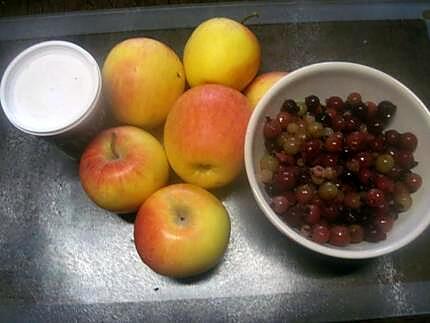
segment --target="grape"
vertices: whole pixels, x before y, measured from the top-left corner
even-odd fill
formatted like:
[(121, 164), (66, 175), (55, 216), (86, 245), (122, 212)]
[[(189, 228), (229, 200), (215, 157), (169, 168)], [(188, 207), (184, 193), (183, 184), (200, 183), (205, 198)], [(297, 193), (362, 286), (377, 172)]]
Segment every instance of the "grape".
[(382, 154), (378, 156), (376, 160), (375, 166), (378, 172), (385, 174), (389, 173), (392, 169), (394, 165), (394, 161), (393, 157), (388, 154)]
[(380, 229), (374, 226), (372, 226), (368, 228), (365, 233), (365, 241), (372, 242), (378, 242), (386, 239), (386, 233), (384, 232)]
[(343, 110), (344, 106), (344, 102), (343, 101), (340, 97), (336, 96), (332, 96), (326, 100), (326, 104), (327, 108), (332, 108), (336, 110)]
[(267, 118), (264, 127), (263, 132), (264, 130), (264, 137), (267, 139), (274, 139), (278, 136), (279, 136), (282, 130), (279, 121), (275, 119)]
[(410, 195), (410, 194), (405, 192), (405, 193), (394, 194), (394, 199), (399, 210), (400, 211), (406, 211), (411, 207), (412, 203), (412, 199)]
[(276, 171), (279, 165), (279, 162), (277, 158), (269, 154), (265, 154), (261, 160), (260, 162), (260, 166), (264, 171), (264, 169), (269, 170), (273, 172)]
[(350, 233), (347, 227), (345, 226), (336, 225), (331, 228), (330, 232), (330, 236), (329, 243), (336, 246), (344, 246), (348, 245), (351, 241), (351, 238)]
[(326, 225), (318, 224), (313, 227), (311, 236), (313, 241), (320, 244), (323, 244), (329, 241), (330, 235), (330, 230), (328, 226)]
[(404, 181), (409, 190), (409, 192), (413, 193), (417, 191), (422, 185), (422, 177), (417, 174), (413, 173), (409, 173), (405, 176), (405, 180)]
[(324, 147), (327, 151), (332, 152), (341, 152), (343, 148), (343, 141), (341, 137), (340, 139), (338, 135), (333, 134), (329, 136), (328, 136), (325, 141)]
[(321, 213), (320, 207), (317, 205), (311, 204), (306, 207), (305, 216), (305, 222), (309, 224), (315, 224), (319, 222)]
[(351, 243), (359, 243), (363, 241), (364, 237), (364, 230), (362, 226), (358, 224), (353, 224), (349, 226), (349, 230), (351, 239)]
[(285, 101), (284, 102), (282, 106), (281, 111), (286, 112), (293, 114), (297, 114), (299, 112), (299, 108), (295, 101), (290, 99), (289, 99)]
[(397, 146), (400, 140), (400, 135), (398, 131), (394, 130), (389, 130), (385, 132), (385, 140), (388, 145)]
[(400, 139), (399, 144), (400, 148), (413, 152), (416, 148), (418, 143), (417, 137), (413, 134), (409, 132), (407, 132), (400, 135)]
[(360, 103), (362, 99), (360, 94), (357, 92), (353, 92), (349, 94), (347, 98), (347, 102), (352, 106), (356, 105)]
[(393, 118), (397, 108), (394, 104), (389, 101), (382, 101), (378, 104), (377, 109), (376, 117), (385, 123), (387, 123)]
[(298, 187), (297, 188), (295, 192), (295, 196), (297, 201), (297, 203), (304, 205), (310, 202), (315, 192), (315, 188), (311, 185), (309, 184), (305, 184)]
[(338, 192), (336, 185), (331, 182), (324, 182), (319, 188), (318, 193), (321, 198), (325, 200), (330, 200), (336, 197), (336, 196)]
[(314, 95), (311, 95), (305, 98), (305, 103), (309, 111), (313, 112), (317, 110), (320, 106), (320, 101), (318, 97)]
[(372, 207), (378, 207), (382, 206), (385, 202), (385, 200), (384, 193), (379, 189), (378, 189), (372, 188), (374, 189), (370, 189), (367, 193), (367, 204)]
[(293, 155), (297, 154), (299, 152), (300, 148), (300, 141), (295, 137), (290, 137), (284, 142), (283, 147), (284, 151), (288, 154)]
[(284, 196), (280, 195), (282, 196), (276, 196), (272, 198), (271, 202), (271, 206), (273, 209), (277, 214), (282, 214), (286, 212), (290, 205), (288, 199)]
[(347, 192), (349, 193), (345, 194), (343, 202), (344, 202), (344, 205), (350, 208), (359, 208), (361, 205), (360, 195), (358, 193), (352, 192)]
[(289, 123), (293, 121), (293, 117), (287, 112), (281, 112), (277, 114), (277, 119), (280, 125), (283, 130), (286, 130), (289, 124)]

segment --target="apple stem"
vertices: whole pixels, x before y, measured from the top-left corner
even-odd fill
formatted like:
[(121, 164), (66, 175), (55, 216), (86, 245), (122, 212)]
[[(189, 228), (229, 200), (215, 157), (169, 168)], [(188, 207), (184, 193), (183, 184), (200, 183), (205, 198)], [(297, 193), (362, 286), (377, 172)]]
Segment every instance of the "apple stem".
[(256, 12), (251, 13), (250, 15), (246, 16), (241, 20), (241, 24), (245, 24), (249, 19), (254, 18), (258, 18), (259, 16), (260, 15)]
[(112, 153), (114, 157), (114, 159), (119, 159), (119, 155), (116, 150), (116, 141), (117, 137), (115, 132), (112, 132), (111, 140), (110, 144)]

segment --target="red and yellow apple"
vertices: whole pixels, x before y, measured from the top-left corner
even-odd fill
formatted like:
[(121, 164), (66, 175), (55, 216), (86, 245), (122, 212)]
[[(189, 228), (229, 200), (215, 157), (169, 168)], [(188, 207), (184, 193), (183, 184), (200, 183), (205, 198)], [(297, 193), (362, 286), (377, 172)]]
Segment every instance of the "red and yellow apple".
[(242, 24), (231, 19), (225, 18), (213, 18), (204, 22), (197, 27), (187, 41), (185, 46), (183, 59), (187, 80), (191, 87), (203, 84), (212, 83), (222, 84), (242, 91), (251, 81), (255, 76), (259, 69), (261, 58), (261, 51), (259, 43), (256, 37), (252, 31)]
[(182, 63), (173, 50), (166, 45), (156, 40), (148, 38), (132, 38), (124, 41), (116, 45), (109, 53), (106, 59), (102, 70), (104, 91), (112, 107), (113, 113), (119, 122), (144, 128), (153, 128), (163, 123), (171, 107), (178, 97), (183, 93), (185, 85), (185, 75)]
[(80, 161), (79, 173), (82, 186), (87, 194), (96, 204), (105, 209), (119, 213), (135, 212), (148, 196), (167, 183), (169, 174), (169, 165), (163, 147), (153, 136), (141, 129), (130, 126), (123, 126), (105, 130), (92, 140), (85, 150)]
[(210, 269), (216, 265), (224, 254), (229, 242), (230, 230), (230, 221), (227, 211), (219, 200), (206, 190), (191, 184), (176, 184), (162, 188), (150, 196), (139, 209), (134, 226), (134, 240), (137, 251), (144, 263), (157, 273), (171, 277), (182, 278), (200, 274)]
[(169, 162), (176, 173), (186, 182), (198, 185), (204, 188), (212, 188), (224, 186), (232, 181), (240, 172), (243, 166), (244, 141), (247, 124), (251, 113), (249, 103), (246, 97), (238, 91), (223, 85), (209, 84), (195, 87), (187, 91), (176, 101), (167, 118), (164, 130), (164, 144)]
[(278, 81), (288, 73), (286, 72), (281, 72), (276, 71), (272, 72), (264, 73), (256, 77), (246, 89), (245, 89), (244, 93), (248, 99), (250, 103), (252, 109), (254, 109), (257, 104), (266, 92)]

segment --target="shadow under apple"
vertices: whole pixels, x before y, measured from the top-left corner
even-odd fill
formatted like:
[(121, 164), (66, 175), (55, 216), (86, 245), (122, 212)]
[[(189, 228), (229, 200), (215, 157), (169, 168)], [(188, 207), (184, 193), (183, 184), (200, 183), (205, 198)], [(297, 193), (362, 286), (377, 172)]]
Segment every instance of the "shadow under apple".
[(137, 213), (135, 212), (131, 212), (133, 213), (123, 213), (125, 214), (120, 213), (116, 213), (117, 216), (124, 221), (131, 224), (135, 224), (134, 223)]
[(220, 266), (222, 266), (223, 260), (222, 258), (214, 267), (202, 273), (188, 277), (184, 278), (168, 278), (172, 281), (179, 284), (184, 285), (191, 285), (204, 282), (210, 280), (211, 278), (212, 277), (218, 273)]

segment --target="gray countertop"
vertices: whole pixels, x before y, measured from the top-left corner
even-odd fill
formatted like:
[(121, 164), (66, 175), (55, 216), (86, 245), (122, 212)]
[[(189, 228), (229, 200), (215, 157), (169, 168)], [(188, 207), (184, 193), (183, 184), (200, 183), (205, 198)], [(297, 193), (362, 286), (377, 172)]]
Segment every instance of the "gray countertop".
[[(274, 321), (290, 319), (296, 321), (332, 321), (430, 314), (430, 230), (425, 231), (417, 240), (394, 254), (367, 261), (342, 261), (317, 255), (288, 240), (267, 221), (254, 201), (244, 174), (234, 184), (215, 192), (228, 209), (232, 222), (231, 241), (223, 261), (214, 270), (197, 278), (179, 281), (162, 277), (154, 273), (141, 262), (134, 248), (131, 220), (103, 210), (91, 203), (80, 186), (76, 163), (45, 141), (19, 132), (8, 123), (4, 115), (0, 113), (0, 310), (0, 317), (7, 321), (131, 321)], [(251, 27), (261, 41), (263, 53), (262, 71), (294, 69), (315, 62), (330, 60), (345, 60), (369, 65), (393, 75), (413, 90), (426, 104), (430, 104), (430, 63), (430, 45), (425, 22), (412, 15), (400, 20), (388, 4), (378, 17), (372, 12), (372, 19), (351, 19), (302, 19), (303, 6), (277, 3), (263, 8), (265, 15), (276, 9), (273, 14), (254, 21)], [(124, 25), (119, 25), (116, 33), (112, 22), (121, 17), (118, 11), (68, 16), (66, 22), (77, 26), (64, 24), (63, 29), (53, 28), (61, 24), (58, 16), (0, 20), (0, 73), (20, 50), (43, 39), (61, 39), (73, 41), (90, 51), (100, 63), (113, 45), (123, 39), (139, 35), (154, 37), (168, 44), (180, 54), (191, 30), (185, 21), (167, 22), (172, 13), (163, 9), (152, 9), (150, 19), (133, 27), (127, 17), (147, 18), (148, 10), (123, 11)], [(193, 22), (214, 15), (234, 16), (259, 10), (258, 4), (232, 4), (215, 8), (209, 5), (178, 9), (177, 18), (184, 19), (192, 12), (199, 16), (190, 18)], [(80, 30), (89, 21), (94, 22), (96, 32)], [(154, 16), (159, 18), (153, 28), (142, 26), (156, 20)], [(416, 13), (423, 8), (422, 2), (415, 2)], [(284, 23), (279, 12), (288, 12)], [(36, 26), (45, 26), (46, 30), (31, 30)], [(296, 12), (296, 20), (289, 19)], [(312, 17), (313, 10), (305, 12)], [(164, 21), (169, 28), (160, 26)]]

